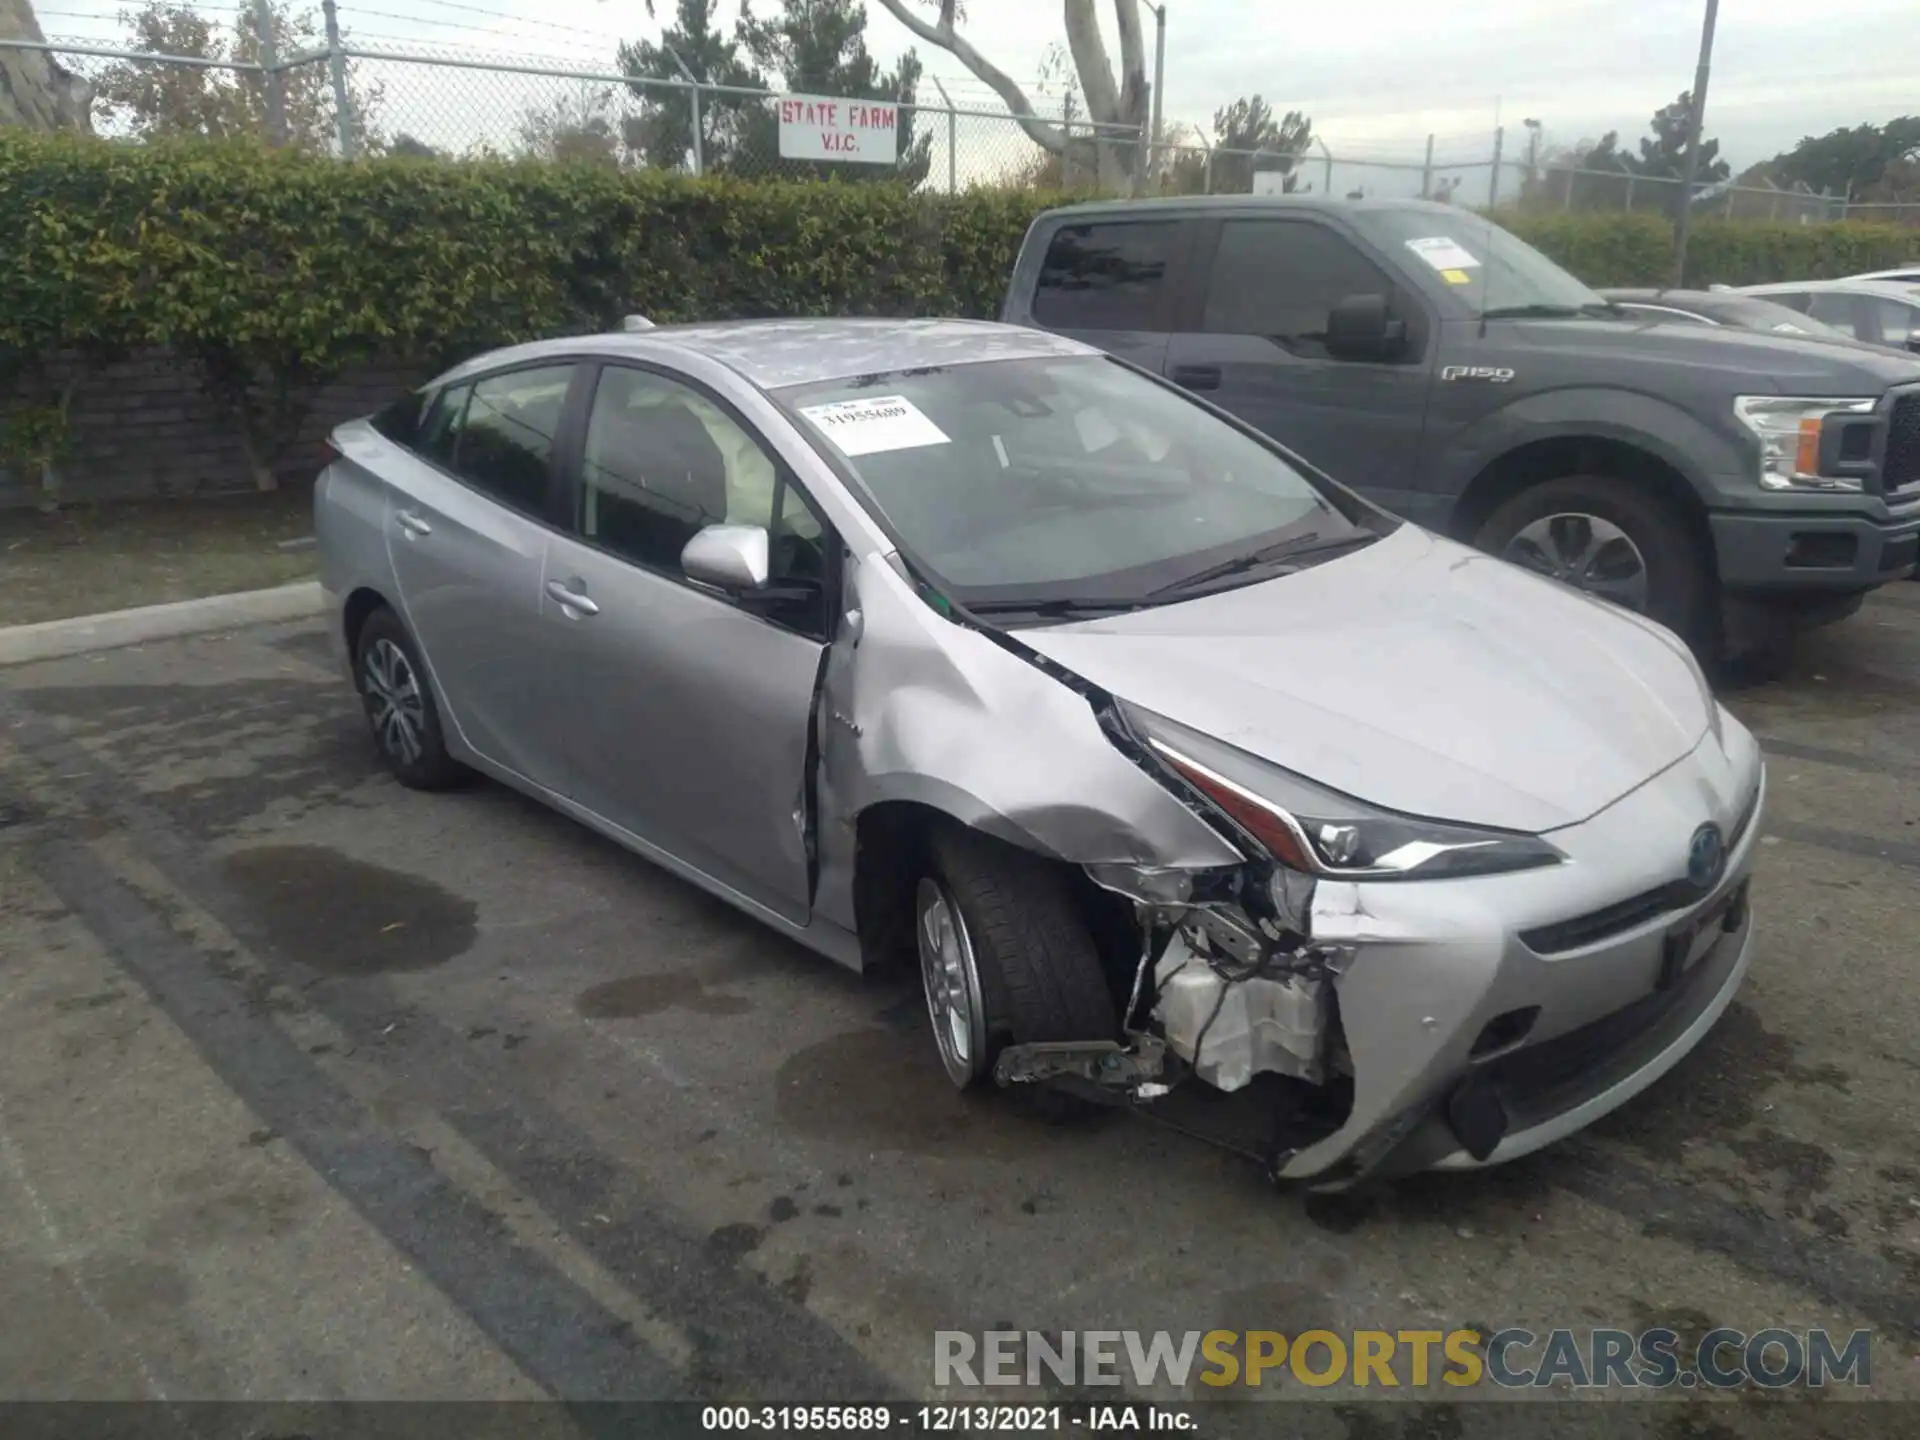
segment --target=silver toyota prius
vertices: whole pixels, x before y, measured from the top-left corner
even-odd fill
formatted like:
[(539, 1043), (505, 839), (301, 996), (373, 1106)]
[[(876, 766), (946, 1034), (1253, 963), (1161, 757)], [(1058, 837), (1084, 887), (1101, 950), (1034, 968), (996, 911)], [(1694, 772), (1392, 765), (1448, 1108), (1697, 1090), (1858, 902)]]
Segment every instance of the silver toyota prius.
[(1654, 623), (1392, 518), (1237, 421), (1138, 368), (1061, 337), (997, 325), (944, 321), (779, 321), (655, 328), (635, 319), (624, 333), (539, 342), (478, 356), (368, 419), (341, 426), (314, 501), (331, 625), (385, 763), (402, 784), (436, 790), (478, 771), (540, 799), (844, 965), (916, 964), (940, 1061), (953, 1085), (1037, 1086), (1130, 1105), (1186, 1105), (1169, 1091), (1210, 1087), (1272, 1112), (1271, 1172), (1330, 1190), (1370, 1177), (1508, 1161), (1575, 1131), (1642, 1091), (1697, 1044), (1730, 1002), (1751, 956), (1748, 889), (1765, 788), (1757, 743), (1715, 700), (1684, 644)]

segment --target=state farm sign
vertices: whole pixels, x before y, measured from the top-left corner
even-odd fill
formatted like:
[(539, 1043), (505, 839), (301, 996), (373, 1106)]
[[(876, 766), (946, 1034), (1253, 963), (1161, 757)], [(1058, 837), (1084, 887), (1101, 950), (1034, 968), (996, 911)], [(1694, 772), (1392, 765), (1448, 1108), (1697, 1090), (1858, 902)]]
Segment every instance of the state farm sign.
[(791, 95), (776, 99), (779, 128), (779, 155), (785, 159), (849, 162), (894, 165), (898, 161), (898, 106), (873, 101)]

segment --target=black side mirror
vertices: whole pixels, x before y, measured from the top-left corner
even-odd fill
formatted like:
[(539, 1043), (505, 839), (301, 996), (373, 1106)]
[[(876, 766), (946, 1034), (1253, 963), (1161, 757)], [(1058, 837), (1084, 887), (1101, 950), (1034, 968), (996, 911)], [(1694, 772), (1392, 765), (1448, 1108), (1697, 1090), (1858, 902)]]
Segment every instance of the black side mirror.
[(1907, 338), (1906, 347), (1911, 353), (1920, 354), (1920, 327), (1910, 331)]
[(1407, 337), (1405, 322), (1391, 315), (1388, 296), (1381, 294), (1361, 294), (1345, 297), (1329, 314), (1326, 333), (1327, 352), (1336, 359), (1362, 361), (1386, 361), (1397, 357), (1405, 348)]

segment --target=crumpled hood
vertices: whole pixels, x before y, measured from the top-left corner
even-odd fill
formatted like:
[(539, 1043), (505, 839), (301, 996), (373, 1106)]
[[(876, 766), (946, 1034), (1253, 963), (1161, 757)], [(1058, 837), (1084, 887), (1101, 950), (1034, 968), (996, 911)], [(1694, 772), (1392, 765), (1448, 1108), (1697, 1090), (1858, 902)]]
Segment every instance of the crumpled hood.
[(1710, 727), (1714, 705), (1677, 638), (1647, 621), (1405, 524), (1392, 535), (1360, 552), (1254, 586), (1109, 618), (1017, 631), (1018, 640), (1112, 694), (1339, 791), (1408, 814), (1538, 833), (1586, 819), (1692, 751)]

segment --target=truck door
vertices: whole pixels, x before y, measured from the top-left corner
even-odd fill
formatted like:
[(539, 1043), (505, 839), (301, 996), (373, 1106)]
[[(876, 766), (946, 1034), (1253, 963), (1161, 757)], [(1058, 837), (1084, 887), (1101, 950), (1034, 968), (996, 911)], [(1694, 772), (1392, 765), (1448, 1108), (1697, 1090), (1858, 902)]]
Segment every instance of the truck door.
[[(1390, 509), (1421, 520), (1417, 470), (1431, 368), (1434, 324), (1422, 296), (1398, 283), (1337, 228), (1305, 216), (1232, 219), (1209, 223), (1193, 241), (1195, 281), (1169, 340), (1165, 372), (1169, 378), (1263, 430), (1324, 471)], [(1384, 295), (1407, 331), (1406, 344), (1391, 363), (1334, 359), (1324, 345), (1329, 314), (1342, 300), (1361, 295)]]

